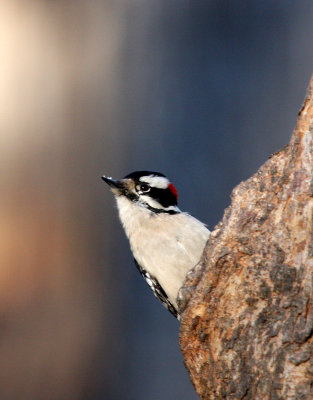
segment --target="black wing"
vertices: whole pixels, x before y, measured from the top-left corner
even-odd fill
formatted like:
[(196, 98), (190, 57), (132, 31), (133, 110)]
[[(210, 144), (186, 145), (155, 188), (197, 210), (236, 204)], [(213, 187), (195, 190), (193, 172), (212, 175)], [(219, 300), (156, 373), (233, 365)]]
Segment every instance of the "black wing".
[(176, 318), (178, 317), (178, 313), (176, 309), (171, 303), (169, 300), (167, 295), (164, 290), (161, 286), (158, 281), (139, 265), (136, 259), (134, 258), (135, 263), (137, 268), (140, 273), (144, 278), (152, 290), (154, 294), (162, 303)]

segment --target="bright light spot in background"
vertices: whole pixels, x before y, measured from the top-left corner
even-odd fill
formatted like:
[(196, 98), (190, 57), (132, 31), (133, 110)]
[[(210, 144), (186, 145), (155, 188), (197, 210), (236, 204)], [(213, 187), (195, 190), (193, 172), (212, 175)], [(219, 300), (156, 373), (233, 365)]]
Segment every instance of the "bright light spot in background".
[[(99, 2), (65, 2), (9, 0), (1, 2), (0, 23), (0, 174), (1, 186), (0, 209), (0, 314), (5, 327), (0, 336), (0, 385), (3, 398), (40, 398), (77, 399), (99, 336), (99, 319), (103, 311), (99, 293), (101, 284), (92, 267), (92, 242), (88, 237), (90, 230), (90, 216), (93, 212), (89, 193), (75, 183), (71, 186), (72, 175), (79, 173), (80, 157), (95, 157), (86, 150), (86, 144), (93, 142), (84, 124), (92, 126), (95, 89), (100, 90), (110, 99), (119, 37), (115, 18), (110, 7)], [(109, 112), (102, 107), (102, 114)]]
[[(39, 2), (13, 2), (4, 4), (1, 9), (0, 18), (0, 86), (1, 90), (0, 101), (1, 153), (4, 158), (10, 157), (9, 151), (27, 151), (28, 147), (39, 147), (42, 139), (46, 139), (51, 133), (49, 126), (54, 119), (55, 133), (58, 133), (61, 127), (64, 93), (62, 59), (58, 53), (53, 32), (53, 23), (52, 19)], [(58, 118), (52, 118), (57, 114)]]

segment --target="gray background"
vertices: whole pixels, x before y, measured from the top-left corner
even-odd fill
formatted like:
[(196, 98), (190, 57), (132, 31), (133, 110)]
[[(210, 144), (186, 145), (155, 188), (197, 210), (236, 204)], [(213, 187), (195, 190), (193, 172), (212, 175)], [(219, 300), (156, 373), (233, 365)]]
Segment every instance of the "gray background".
[(311, 1), (253, 1), (73, 0), (11, 0), (0, 2), (0, 176), (1, 182), (0, 215), (0, 398), (6, 400), (66, 399), (115, 400), (197, 399), (184, 367), (178, 343), (178, 323), (156, 300), (135, 269), (125, 236), (119, 223), (112, 196), (100, 178), (103, 173), (119, 178), (134, 170), (147, 169), (163, 172), (169, 176), (178, 188), (180, 208), (191, 213), (212, 228), (221, 219), (233, 187), (256, 172), (269, 155), (282, 147), (289, 141), (313, 68), (313, 5)]

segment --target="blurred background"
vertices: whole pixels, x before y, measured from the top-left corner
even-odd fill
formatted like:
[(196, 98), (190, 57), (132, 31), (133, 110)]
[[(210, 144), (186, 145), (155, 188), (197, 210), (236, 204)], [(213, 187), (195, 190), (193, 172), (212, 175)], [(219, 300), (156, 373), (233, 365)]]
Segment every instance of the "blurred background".
[(0, 210), (0, 400), (116, 400), (197, 399), (184, 366), (178, 343), (179, 324), (156, 300), (136, 270), (123, 232), (118, 220), (112, 195), (100, 178), (103, 173), (119, 178), (135, 170), (145, 169), (163, 172), (173, 180), (180, 194), (180, 207), (213, 227), (221, 219), (233, 187), (256, 172), (271, 154), (288, 143), (313, 69), (313, 1), (252, 1), (80, 0), (0, 0), (0, 171), (1, 185)]

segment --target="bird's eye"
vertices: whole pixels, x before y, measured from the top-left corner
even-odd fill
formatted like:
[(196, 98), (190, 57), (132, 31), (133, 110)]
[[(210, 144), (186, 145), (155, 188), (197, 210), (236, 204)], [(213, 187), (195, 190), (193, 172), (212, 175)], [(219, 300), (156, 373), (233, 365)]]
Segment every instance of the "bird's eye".
[(145, 192), (149, 192), (150, 188), (151, 187), (147, 184), (144, 183), (140, 185), (140, 191)]

